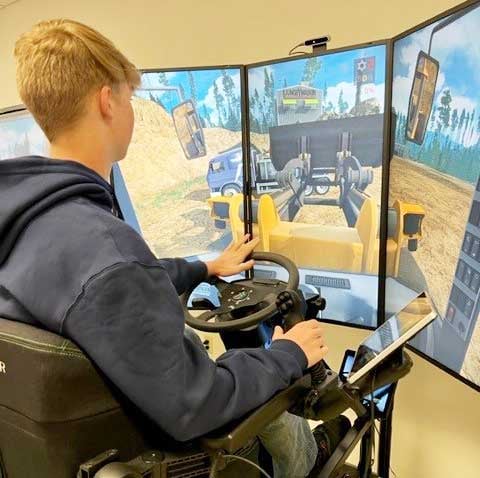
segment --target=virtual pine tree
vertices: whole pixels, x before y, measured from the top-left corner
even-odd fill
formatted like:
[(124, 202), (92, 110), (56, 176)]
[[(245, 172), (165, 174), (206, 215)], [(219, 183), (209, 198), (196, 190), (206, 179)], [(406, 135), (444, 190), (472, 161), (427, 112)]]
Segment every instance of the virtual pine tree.
[(223, 90), (225, 94), (226, 104), (226, 114), (224, 127), (233, 131), (241, 130), (240, 111), (240, 106), (239, 99), (235, 94), (235, 85), (233, 80), (226, 70), (222, 70), (222, 80)]
[(454, 109), (452, 115), (451, 121), (451, 125), (452, 135), (454, 135), (459, 123), (459, 120), (458, 109)]
[(190, 90), (190, 98), (192, 101), (195, 107), (197, 107), (197, 93), (195, 81), (194, 77), (191, 71), (190, 72), (189, 70), (188, 75)]
[(218, 125), (222, 128), (224, 128), (225, 123), (224, 123), (226, 115), (224, 103), (225, 103), (225, 101), (223, 97), (220, 93), (216, 81), (214, 84), (214, 91), (213, 91), (216, 108), (218, 116)]
[(268, 72), (267, 67), (264, 70), (264, 104), (262, 122), (262, 132), (267, 133), (269, 127), (276, 126), (276, 110), (275, 91), (275, 87), (273, 73)]
[(348, 102), (344, 101), (343, 96), (344, 94), (343, 89), (342, 89), (339, 94), (338, 103), (338, 110), (341, 115), (344, 115), (347, 111), (349, 107), (349, 106)]
[(318, 57), (309, 58), (305, 63), (304, 69), (302, 77), (302, 82), (310, 86), (314, 86), (314, 81), (316, 74), (320, 71), (321, 67), (321, 62)]
[(157, 76), (158, 83), (163, 86), (168, 86), (169, 84), (167, 76), (165, 72), (159, 72)]
[[(460, 113), (457, 108), (451, 109), (453, 101), (450, 90), (445, 90), (439, 100), (439, 105), (432, 108), (429, 127), (422, 145), (417, 145), (406, 140), (405, 134), (407, 119), (405, 115), (401, 114), (397, 117), (395, 133), (395, 155), (417, 161), (453, 176), (473, 184), (477, 182), (480, 171), (480, 120), (475, 109), (468, 112), (464, 107)], [(472, 144), (475, 133), (479, 136), (475, 144)]]
[(438, 118), (437, 127), (440, 132), (444, 128), (448, 128), (450, 124), (450, 118), (452, 97), (451, 96), (450, 90), (446, 89), (443, 94), (440, 101), (442, 105), (438, 109), (438, 114), (439, 112)]
[[(257, 88), (254, 89), (254, 93), (249, 97), (250, 107), (250, 125), (252, 132), (261, 133), (268, 133), (270, 127), (277, 125), (276, 108), (275, 85), (273, 73), (266, 68), (264, 68), (263, 73), (264, 92), (261, 98)], [(285, 77), (283, 83), (286, 89), (287, 85)]]
[(254, 94), (250, 98), (250, 126), (252, 131), (257, 133), (261, 133), (261, 128), (260, 123), (258, 119), (258, 113), (262, 106), (259, 94), (257, 89), (255, 87)]

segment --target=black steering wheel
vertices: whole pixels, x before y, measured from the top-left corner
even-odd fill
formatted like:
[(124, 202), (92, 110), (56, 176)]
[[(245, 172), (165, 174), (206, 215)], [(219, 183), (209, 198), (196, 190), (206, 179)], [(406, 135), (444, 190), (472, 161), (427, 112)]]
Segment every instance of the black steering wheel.
[(259, 278), (239, 280), (230, 283), (215, 277), (210, 279), (210, 283), (216, 286), (219, 292), (220, 306), (213, 310), (209, 310), (197, 316), (193, 316), (188, 308), (188, 302), (191, 294), (196, 287), (193, 287), (182, 295), (181, 299), (187, 324), (195, 329), (207, 332), (219, 332), (245, 329), (254, 326), (271, 317), (278, 311), (277, 299), (279, 294), (286, 289), (296, 291), (299, 285), (299, 274), (297, 266), (290, 260), (278, 254), (265, 252), (257, 252), (252, 254), (252, 258), (257, 261), (269, 261), (286, 269), (289, 275), (287, 283), (277, 280)]

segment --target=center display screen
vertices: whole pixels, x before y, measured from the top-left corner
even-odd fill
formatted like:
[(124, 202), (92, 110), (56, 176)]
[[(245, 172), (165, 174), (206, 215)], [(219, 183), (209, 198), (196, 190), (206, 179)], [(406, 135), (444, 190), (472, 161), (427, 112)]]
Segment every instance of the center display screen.
[(384, 142), (385, 83), (386, 75), (386, 45), (378, 44), (322, 54), (315, 56), (264, 63), (248, 67), (248, 86), (252, 176), (253, 230), (260, 238), (260, 249), (285, 255), (299, 267), (304, 294), (321, 294), (328, 302), (322, 318), (367, 327), (377, 327), (379, 240)]

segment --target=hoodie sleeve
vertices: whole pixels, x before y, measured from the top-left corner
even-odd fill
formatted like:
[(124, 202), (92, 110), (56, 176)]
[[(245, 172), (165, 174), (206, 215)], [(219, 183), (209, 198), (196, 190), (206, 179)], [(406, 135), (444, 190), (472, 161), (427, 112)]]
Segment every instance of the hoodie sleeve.
[(202, 435), (240, 417), (265, 402), (278, 391), (285, 388), (294, 380), (302, 376), (307, 364), (303, 351), (293, 342), (286, 340), (275, 341), (269, 350), (259, 349), (244, 349), (228, 351), (215, 361), (211, 360), (201, 347), (184, 334), (183, 311), (173, 284), (163, 267), (142, 265), (137, 263), (121, 263), (106, 269), (88, 282), (82, 294), (71, 307), (63, 323), (63, 333), (76, 342), (119, 389), (167, 433), (177, 440), (186, 441)]
[(207, 279), (207, 267), (205, 263), (201, 261), (197, 261), (189, 262), (184, 259), (178, 258), (174, 259), (159, 259), (158, 264), (164, 268), (176, 290), (178, 295), (182, 294), (191, 287), (196, 286)]

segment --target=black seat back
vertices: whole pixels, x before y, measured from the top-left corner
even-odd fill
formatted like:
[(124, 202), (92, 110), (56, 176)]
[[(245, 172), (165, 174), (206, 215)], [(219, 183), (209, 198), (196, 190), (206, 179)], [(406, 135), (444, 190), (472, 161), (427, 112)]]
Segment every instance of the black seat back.
[(114, 397), (104, 380), (86, 356), (70, 341), (53, 333), (25, 324), (0, 318), (0, 460), (8, 478), (60, 478), (75, 477), (79, 464), (108, 449), (118, 448), (122, 460), (130, 460), (148, 447), (137, 424)]

